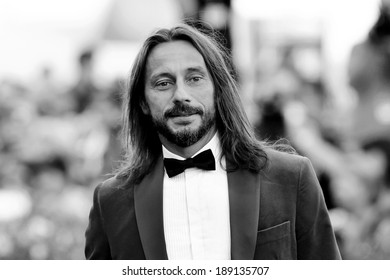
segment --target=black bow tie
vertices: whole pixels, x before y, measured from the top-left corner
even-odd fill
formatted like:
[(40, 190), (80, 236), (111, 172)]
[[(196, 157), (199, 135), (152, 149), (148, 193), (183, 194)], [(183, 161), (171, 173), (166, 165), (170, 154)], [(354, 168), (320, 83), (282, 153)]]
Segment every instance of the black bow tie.
[(215, 160), (212, 151), (209, 149), (200, 153), (194, 157), (183, 160), (178, 160), (170, 158), (164, 158), (164, 162), (165, 168), (167, 173), (170, 178), (184, 172), (184, 170), (188, 168), (195, 167), (205, 170), (215, 170)]

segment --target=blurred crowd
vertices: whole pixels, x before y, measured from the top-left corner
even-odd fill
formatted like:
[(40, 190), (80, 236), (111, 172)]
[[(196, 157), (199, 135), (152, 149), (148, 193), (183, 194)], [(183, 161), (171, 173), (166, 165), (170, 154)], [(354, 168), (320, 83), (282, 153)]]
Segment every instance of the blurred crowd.
[(91, 188), (111, 172), (120, 158), (120, 149), (117, 137), (120, 120), (120, 99), (119, 95), (121, 88), (119, 81), (106, 85), (99, 85), (93, 78), (93, 50), (88, 50), (81, 53), (77, 63), (79, 67), (79, 79), (75, 85), (66, 86), (56, 83), (49, 68), (42, 69), (40, 78), (28, 85), (12, 80), (4, 80), (0, 81), (0, 196), (0, 259), (83, 259), (84, 233), (88, 219), (88, 215), (91, 204)]
[(279, 141), (286, 138), (299, 154), (309, 157), (315, 168), (323, 190), (325, 198), (337, 236), (343, 259), (390, 259), (390, 98), (390, 8), (384, 4), (377, 21), (368, 34), (367, 39), (354, 47), (351, 52), (348, 69), (348, 82), (351, 90), (349, 110), (342, 110), (335, 100), (336, 93), (331, 93), (324, 80), (321, 69), (320, 47), (312, 44), (307, 45), (286, 44), (278, 49), (260, 49), (258, 58), (256, 94), (259, 116), (256, 126), (259, 137), (269, 141)]
[[(378, 19), (365, 40), (351, 50), (348, 74), (352, 95), (353, 110), (345, 112), (336, 103), (324, 79), (320, 44), (299, 44), (292, 42), (278, 46), (259, 46), (256, 57), (254, 96), (257, 108), (254, 123), (260, 139), (271, 141), (285, 139), (302, 155), (309, 157), (315, 168), (321, 184), (344, 259), (390, 259), (390, 11), (384, 3)], [(118, 134), (120, 127), (121, 102), (120, 95), (124, 88), (124, 82), (119, 79), (109, 83), (102, 83), (93, 78), (94, 49), (81, 52), (76, 62), (79, 70), (77, 83), (68, 87), (53, 79), (53, 70), (49, 67), (41, 69), (39, 77), (31, 84), (12, 79), (0, 79), (0, 259), (83, 259), (84, 235), (92, 202), (92, 192), (95, 185), (111, 174), (121, 159), (121, 152)], [(226, 48), (234, 47), (234, 41), (230, 34), (229, 17), (230, 1), (206, 1), (199, 1), (199, 13), (195, 16), (207, 21), (222, 33)], [(238, 74), (238, 80), (243, 81), (242, 77)]]

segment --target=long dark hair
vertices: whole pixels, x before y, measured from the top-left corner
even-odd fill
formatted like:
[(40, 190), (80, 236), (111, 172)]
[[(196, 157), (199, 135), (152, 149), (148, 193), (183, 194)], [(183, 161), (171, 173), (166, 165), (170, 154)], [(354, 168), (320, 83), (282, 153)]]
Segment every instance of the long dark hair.
[(265, 166), (267, 159), (263, 144), (255, 138), (255, 134), (245, 113), (239, 95), (237, 83), (233, 71), (230, 57), (220, 44), (209, 34), (184, 23), (170, 29), (159, 29), (147, 38), (136, 58), (129, 78), (128, 87), (123, 97), (123, 118), (122, 137), (126, 155), (117, 176), (133, 183), (138, 183), (149, 173), (161, 155), (161, 143), (153, 126), (150, 116), (144, 114), (140, 105), (144, 101), (145, 71), (147, 59), (153, 48), (159, 44), (179, 40), (183, 40), (192, 44), (203, 57), (214, 84), (215, 92), (216, 116), (216, 126), (220, 137), (223, 154), (229, 162), (231, 167), (228, 172), (239, 168), (246, 169), (252, 172), (258, 172)]

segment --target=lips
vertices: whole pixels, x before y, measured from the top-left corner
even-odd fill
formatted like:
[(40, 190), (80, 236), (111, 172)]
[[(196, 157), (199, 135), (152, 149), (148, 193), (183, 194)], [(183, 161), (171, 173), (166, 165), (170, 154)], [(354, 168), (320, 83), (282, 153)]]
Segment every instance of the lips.
[(172, 118), (179, 117), (186, 117), (191, 116), (196, 114), (194, 113), (190, 113), (192, 114), (173, 114), (169, 117), (174, 117)]

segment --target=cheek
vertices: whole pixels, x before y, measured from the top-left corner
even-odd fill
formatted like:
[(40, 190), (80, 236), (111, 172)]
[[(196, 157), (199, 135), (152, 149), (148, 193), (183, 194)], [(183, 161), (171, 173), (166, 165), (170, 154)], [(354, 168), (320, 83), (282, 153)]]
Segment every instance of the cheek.
[(148, 110), (148, 114), (154, 116), (159, 116), (163, 115), (164, 110), (165, 106), (165, 101), (160, 98), (146, 98), (146, 101)]
[(207, 110), (212, 111), (216, 110), (215, 109), (215, 99), (214, 90), (213, 88), (206, 90), (204, 96), (199, 100), (203, 103)]

